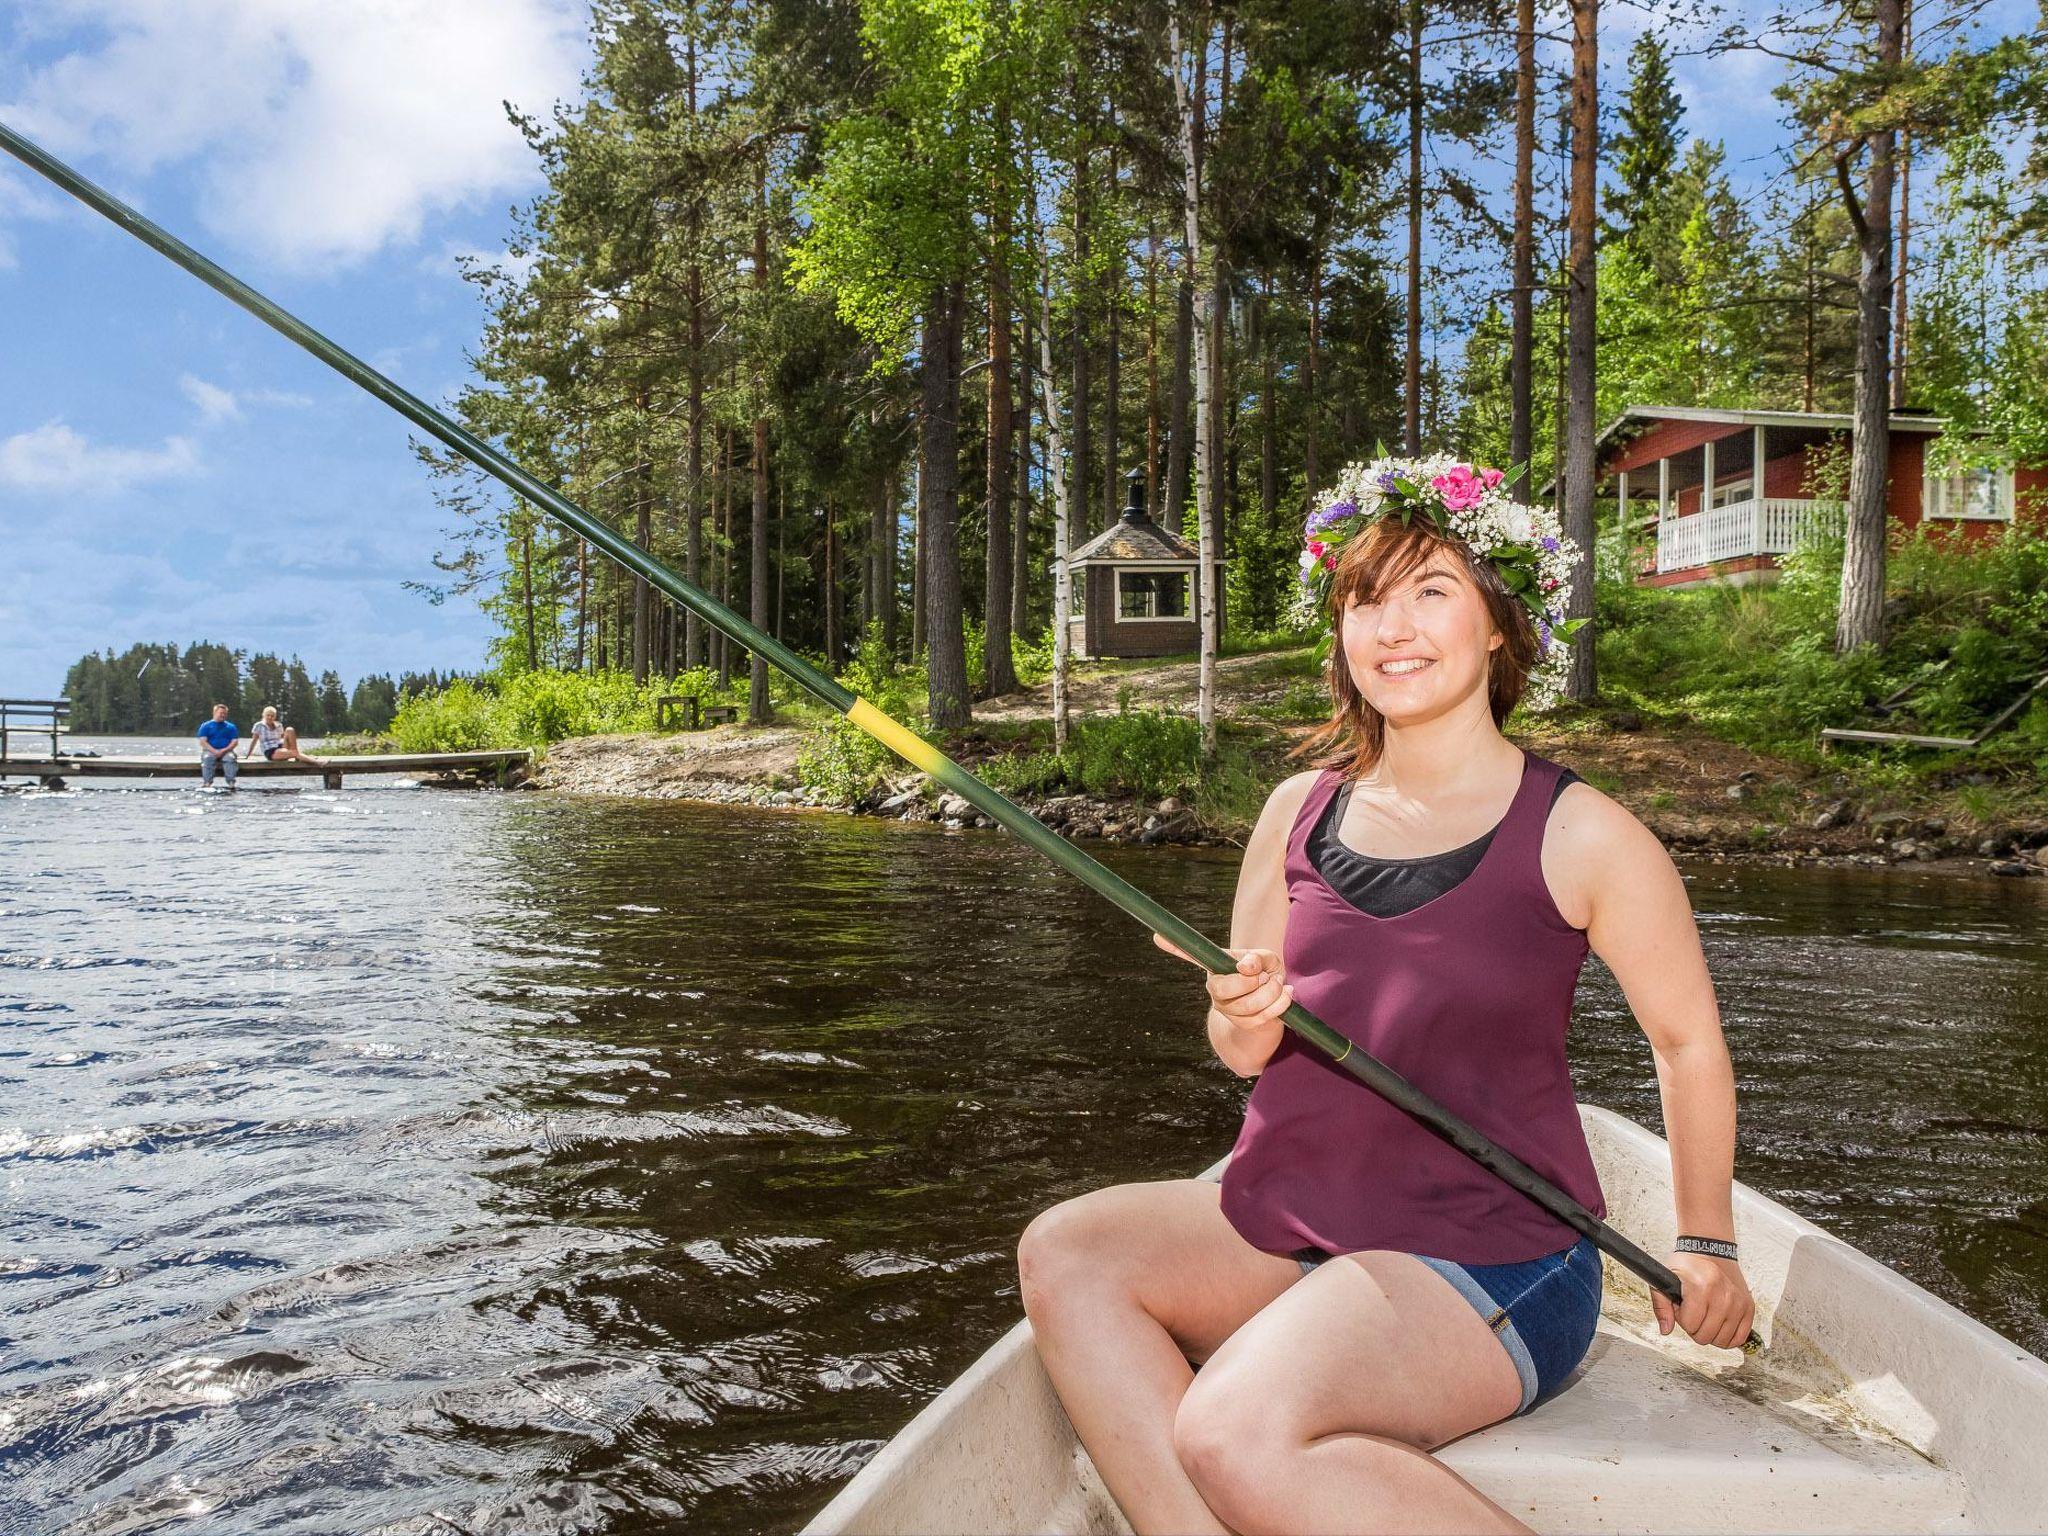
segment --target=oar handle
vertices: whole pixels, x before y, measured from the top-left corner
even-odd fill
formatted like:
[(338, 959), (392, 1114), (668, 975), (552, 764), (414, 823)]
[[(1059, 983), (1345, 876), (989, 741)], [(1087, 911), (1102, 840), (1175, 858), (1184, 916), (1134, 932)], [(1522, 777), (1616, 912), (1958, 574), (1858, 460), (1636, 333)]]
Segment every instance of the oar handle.
[[(1156, 933), (1162, 934), (1215, 974), (1234, 972), (1235, 959), (1175, 914), (1086, 854), (933, 746), (718, 601), (492, 446), (26, 138), (0, 123), (0, 147), (346, 377), (741, 645), (774, 665), (811, 693)], [(1677, 1303), (1681, 1295), (1678, 1277), (1577, 1202), (1296, 1003), (1282, 1021), (1373, 1089), (1596, 1243)]]

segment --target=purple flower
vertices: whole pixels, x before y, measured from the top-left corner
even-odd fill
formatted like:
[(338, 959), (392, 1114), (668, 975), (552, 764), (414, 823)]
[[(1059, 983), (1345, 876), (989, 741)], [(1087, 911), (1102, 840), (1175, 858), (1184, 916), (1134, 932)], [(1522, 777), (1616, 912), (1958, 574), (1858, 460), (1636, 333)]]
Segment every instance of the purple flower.
[(1545, 536), (1541, 541), (1541, 546), (1545, 551), (1554, 552), (1559, 551), (1560, 545), (1558, 539), (1552, 536)]
[(1540, 638), (1540, 649), (1547, 653), (1551, 643), (1552, 633), (1551, 626), (1546, 617), (1539, 617), (1538, 623)]
[(1394, 471), (1390, 470), (1382, 473), (1377, 479), (1377, 483), (1383, 491), (1392, 494), (1397, 488), (1398, 474)]
[(1311, 513), (1307, 521), (1306, 532), (1313, 535), (1324, 530), (1349, 517), (1356, 516), (1358, 509), (1355, 504), (1348, 501), (1339, 501)]

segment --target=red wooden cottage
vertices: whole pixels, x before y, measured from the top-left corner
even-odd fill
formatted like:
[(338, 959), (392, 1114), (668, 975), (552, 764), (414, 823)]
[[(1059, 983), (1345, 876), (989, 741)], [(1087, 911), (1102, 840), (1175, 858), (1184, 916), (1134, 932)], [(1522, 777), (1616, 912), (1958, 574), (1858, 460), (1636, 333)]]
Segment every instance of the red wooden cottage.
[[(1604, 430), (1596, 445), (1597, 494), (1616, 498), (1621, 523), (1639, 534), (1641, 585), (1675, 586), (1717, 581), (1734, 584), (1773, 579), (1780, 556), (1824, 519), (1839, 518), (1840, 504), (1815, 498), (1814, 451), (1850, 440), (1851, 418), (1843, 414), (1632, 405)], [(1926, 469), (1926, 445), (1944, 429), (1940, 417), (1894, 413), (1889, 444), (1889, 515), (1903, 527), (1940, 520), (1970, 537), (1982, 537), (2020, 517), (2034, 523), (2048, 521), (2048, 470), (2020, 468), (1935, 476)]]

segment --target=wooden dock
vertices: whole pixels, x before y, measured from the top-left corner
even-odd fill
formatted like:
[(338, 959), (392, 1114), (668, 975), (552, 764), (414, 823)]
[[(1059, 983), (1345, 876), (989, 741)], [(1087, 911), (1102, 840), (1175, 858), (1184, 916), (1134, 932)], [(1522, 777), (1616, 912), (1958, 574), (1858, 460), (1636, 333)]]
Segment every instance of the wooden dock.
[[(325, 788), (340, 789), (345, 775), (374, 774), (469, 773), (504, 783), (514, 769), (525, 767), (532, 759), (527, 748), (442, 753), (329, 756), (316, 765), (283, 759), (267, 760), (259, 755), (237, 765), (238, 775), (253, 777), (320, 777)], [(200, 779), (199, 759), (196, 749), (191, 756), (7, 756), (0, 759), (0, 776), (33, 777), (49, 788), (61, 788), (67, 778), (90, 777)]]

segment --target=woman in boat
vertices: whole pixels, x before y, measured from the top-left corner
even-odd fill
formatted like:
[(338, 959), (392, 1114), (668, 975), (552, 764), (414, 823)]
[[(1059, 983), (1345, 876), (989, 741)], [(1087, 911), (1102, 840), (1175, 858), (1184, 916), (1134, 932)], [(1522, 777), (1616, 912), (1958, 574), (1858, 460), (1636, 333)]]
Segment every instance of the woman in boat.
[(1245, 850), (1231, 922), (1236, 972), (1209, 976), (1208, 1037), (1225, 1066), (1256, 1081), (1225, 1177), (1120, 1185), (1072, 1199), (1038, 1216), (1020, 1243), (1020, 1284), (1038, 1349), (1083, 1444), (1137, 1532), (1525, 1531), (1529, 1528), (1428, 1453), (1450, 1440), (1544, 1405), (1576, 1380), (1600, 1312), (1602, 1269), (1595, 1245), (1284, 1030), (1280, 1017), (1294, 999), (1603, 1218), (1607, 1212), (1577, 1112), (1564, 1044), (1578, 973), (1589, 948), (1610, 967), (1652, 1046), (1671, 1152), (1682, 1308), (1653, 1295), (1659, 1326), (1723, 1348), (1746, 1340), (1754, 1308), (1733, 1248), (1734, 1078), (1683, 880), (1655, 836), (1610, 797), (1501, 735), (1500, 724), (1525, 693), (1554, 700), (1569, 664), (1566, 600), (1576, 551), (1551, 515), (1511, 502), (1497, 472), (1443, 461), (1379, 462), (1351, 467), (1306, 529), (1304, 600), (1333, 627), (1332, 718), (1302, 749), (1316, 766), (1275, 789)]
[(245, 760), (260, 748), (267, 760), (274, 761), (280, 758), (318, 766), (322, 760), (305, 753), (301, 748), (295, 728), (281, 724), (276, 706), (265, 705), (244, 752)]

